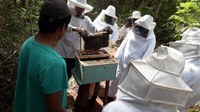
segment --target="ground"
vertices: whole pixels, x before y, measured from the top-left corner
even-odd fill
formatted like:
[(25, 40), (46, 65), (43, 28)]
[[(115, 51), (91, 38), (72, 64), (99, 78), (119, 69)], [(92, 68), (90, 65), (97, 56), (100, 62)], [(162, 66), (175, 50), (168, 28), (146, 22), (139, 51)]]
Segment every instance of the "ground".
[[(75, 112), (74, 109), (75, 100), (77, 96), (78, 90), (78, 86), (74, 78), (72, 78), (74, 77), (70, 78), (69, 83), (69, 88), (67, 94), (68, 92), (67, 97), (68, 95), (67, 103), (70, 108), (72, 108), (73, 112)], [(103, 105), (103, 103), (102, 98), (101, 100), (98, 96), (94, 107), (95, 108), (88, 108), (87, 112), (101, 112)], [(104, 88), (101, 88), (100, 92), (101, 94), (101, 90), (102, 92)]]

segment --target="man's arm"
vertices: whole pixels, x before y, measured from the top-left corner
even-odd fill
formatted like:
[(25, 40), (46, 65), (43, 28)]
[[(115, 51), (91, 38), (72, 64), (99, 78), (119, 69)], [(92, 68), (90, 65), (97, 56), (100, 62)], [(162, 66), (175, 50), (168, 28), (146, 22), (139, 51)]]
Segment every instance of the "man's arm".
[(46, 95), (47, 108), (47, 112), (66, 112), (66, 111), (62, 106), (61, 101), (62, 93), (63, 92), (59, 91), (51, 94)]

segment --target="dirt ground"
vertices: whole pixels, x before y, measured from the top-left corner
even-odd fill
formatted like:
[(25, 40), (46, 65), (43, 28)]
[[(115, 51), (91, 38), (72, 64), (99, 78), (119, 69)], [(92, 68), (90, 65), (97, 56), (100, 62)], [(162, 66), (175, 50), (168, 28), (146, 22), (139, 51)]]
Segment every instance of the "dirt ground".
[[(75, 105), (75, 100), (77, 96), (78, 90), (78, 86), (74, 78), (72, 76), (69, 81), (69, 88), (67, 92), (67, 103), (68, 107), (72, 109), (73, 111), (74, 112), (76, 111), (74, 109)], [(97, 97), (96, 102), (93, 108), (89, 106), (87, 108), (87, 112), (101, 112), (103, 105), (103, 99), (102, 99), (99, 97)], [(101, 88), (99, 94), (103, 94), (104, 90), (104, 87), (101, 86)]]

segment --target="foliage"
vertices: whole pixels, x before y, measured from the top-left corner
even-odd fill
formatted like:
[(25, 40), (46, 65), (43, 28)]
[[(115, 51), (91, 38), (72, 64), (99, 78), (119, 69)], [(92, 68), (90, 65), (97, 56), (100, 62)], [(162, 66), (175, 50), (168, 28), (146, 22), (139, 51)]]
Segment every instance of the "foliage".
[(181, 38), (179, 36), (182, 32), (191, 27), (200, 27), (200, 18), (199, 20), (200, 12), (200, 4), (199, 0), (188, 0), (185, 2), (180, 1), (178, 7), (177, 5), (177, 9), (178, 9), (176, 13), (171, 16), (168, 20), (168, 24), (167, 22), (166, 27), (170, 28), (170, 29), (175, 31), (173, 36), (177, 38), (177, 39)]
[(148, 14), (153, 16), (157, 24), (155, 31), (157, 37), (157, 41), (158, 45), (174, 40), (173, 36), (171, 36), (171, 30), (168, 30), (168, 27), (165, 27), (165, 25), (169, 17), (175, 13), (177, 9), (176, 10), (177, 1), (175, 0), (159, 0), (161, 1), (155, 0), (113, 0), (103, 0), (99, 1), (95, 0), (89, 0), (89, 2), (94, 8), (93, 12), (90, 14), (88, 15), (94, 20), (101, 11), (103, 9), (105, 9), (109, 6), (104, 4), (109, 4), (115, 6), (118, 18), (118, 22), (119, 26), (122, 26), (125, 22), (128, 17), (131, 16), (132, 12), (135, 10), (139, 10), (143, 15)]
[(12, 111), (14, 96), (14, 90), (17, 73), (17, 62), (18, 54), (20, 47), (25, 39), (34, 34), (37, 32), (37, 29), (38, 11), (42, 3), (42, 1), (35, 1), (38, 2), (32, 5), (28, 5), (25, 7), (21, 7), (20, 3), (22, 3), (20, 1), (10, 0), (0, 0), (0, 30), (0, 82), (0, 111), (4, 112), (8, 111)]
[[(23, 43), (29, 36), (34, 35), (38, 31), (37, 22), (39, 13), (38, 12), (44, 0), (0, 0), (0, 46), (0, 111), (8, 112), (12, 111), (13, 103), (14, 90), (17, 73), (17, 63), (18, 53), (20, 48)], [(118, 18), (118, 22), (119, 26), (123, 25), (134, 10), (139, 10), (143, 15), (148, 14), (153, 16), (155, 21), (157, 24), (155, 31), (157, 39), (157, 45), (165, 44), (176, 39), (176, 37), (186, 29), (190, 27), (200, 27), (200, 21), (198, 17), (200, 16), (200, 4), (199, 0), (88, 0), (88, 3), (94, 7), (94, 9), (91, 13), (87, 14), (94, 20), (100, 13), (102, 9), (107, 9), (108, 5), (112, 5), (116, 7), (117, 14)], [(66, 2), (68, 0), (63, 0)], [(194, 109), (190, 111), (195, 111)]]

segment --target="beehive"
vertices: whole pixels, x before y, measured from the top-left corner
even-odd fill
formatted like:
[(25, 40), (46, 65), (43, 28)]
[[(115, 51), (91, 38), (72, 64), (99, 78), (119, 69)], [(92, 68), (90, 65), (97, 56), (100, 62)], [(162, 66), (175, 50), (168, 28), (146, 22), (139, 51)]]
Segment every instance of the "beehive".
[(75, 78), (79, 85), (91, 83), (103, 81), (111, 80), (115, 78), (115, 74), (117, 66), (117, 62), (113, 59), (109, 57), (109, 55), (106, 51), (102, 50), (97, 50), (95, 55), (94, 50), (92, 54), (90, 50), (91, 55), (84, 52), (79, 52), (76, 57), (75, 60), (75, 70), (73, 71), (74, 75)]
[(113, 33), (112, 29), (109, 27), (105, 27), (107, 28), (101, 29), (103, 30), (98, 32), (92, 33), (90, 33), (87, 35), (82, 36), (83, 39), (85, 43), (84, 44), (84, 50), (99, 50), (101, 48), (110, 46), (109, 45), (109, 35)]

